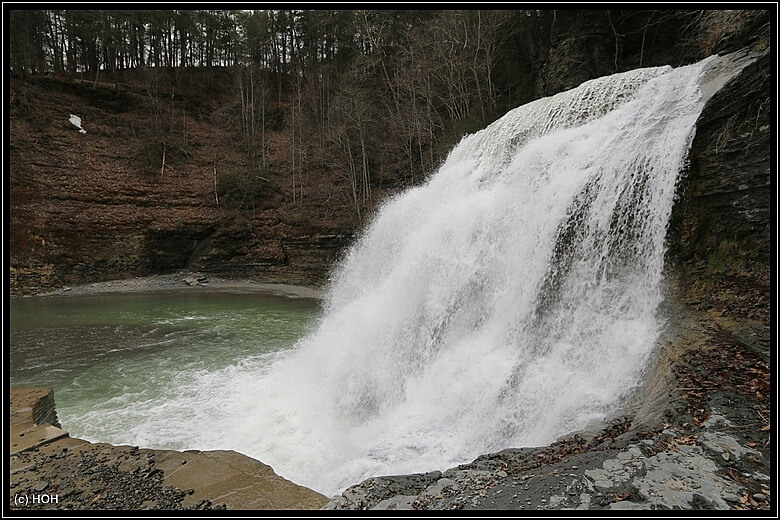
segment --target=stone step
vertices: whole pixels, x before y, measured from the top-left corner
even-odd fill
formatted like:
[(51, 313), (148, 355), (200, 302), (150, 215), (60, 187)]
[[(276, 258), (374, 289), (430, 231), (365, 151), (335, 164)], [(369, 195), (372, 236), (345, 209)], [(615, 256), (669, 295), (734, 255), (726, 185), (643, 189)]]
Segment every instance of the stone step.
[(10, 455), (14, 455), (24, 451), (33, 449), (54, 441), (69, 436), (68, 432), (50, 424), (36, 425), (30, 422), (17, 425), (12, 425), (10, 429)]

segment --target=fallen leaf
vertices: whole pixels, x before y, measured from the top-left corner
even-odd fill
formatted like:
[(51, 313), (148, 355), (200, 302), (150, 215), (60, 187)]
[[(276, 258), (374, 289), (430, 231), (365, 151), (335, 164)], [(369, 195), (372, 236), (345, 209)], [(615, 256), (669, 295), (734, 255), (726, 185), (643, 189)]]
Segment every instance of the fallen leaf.
[(743, 484), (747, 482), (747, 478), (740, 476), (738, 472), (733, 468), (729, 468), (728, 473), (729, 476), (735, 481)]
[(628, 499), (630, 496), (629, 492), (624, 494), (618, 494), (615, 496), (615, 500), (618, 501), (622, 501)]
[(685, 436), (677, 438), (676, 441), (678, 444), (691, 445), (696, 445), (697, 441), (696, 437), (692, 435), (687, 435), (689, 436)]

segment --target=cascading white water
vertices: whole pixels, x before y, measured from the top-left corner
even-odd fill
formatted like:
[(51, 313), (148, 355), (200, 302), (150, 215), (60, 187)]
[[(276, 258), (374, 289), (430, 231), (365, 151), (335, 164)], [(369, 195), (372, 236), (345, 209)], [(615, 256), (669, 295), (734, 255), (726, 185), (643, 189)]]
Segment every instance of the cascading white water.
[(664, 242), (677, 185), (707, 92), (702, 92), (704, 72), (713, 70), (721, 58), (714, 57), (689, 67), (642, 69), (590, 81), (573, 90), (517, 108), (482, 131), (464, 138), (429, 182), (388, 201), (334, 275), (319, 328), (287, 358), (278, 362), (255, 386), (261, 399), (247, 410), (247, 425), (262, 437), (257, 455), (290, 479), (323, 492), (335, 492), (368, 476), (444, 469), (505, 447), (542, 445), (615, 414), (638, 383), (663, 325), (656, 312), (662, 297)]
[(707, 61), (688, 67), (643, 69), (590, 81), (573, 90), (517, 108), (481, 132), (465, 137), (430, 181), (387, 202), (336, 272), (318, 329), (259, 381), (263, 401), (246, 412), (253, 429), (263, 430), (275, 416), (275, 430), (266, 434), (261, 453), (286, 452), (275, 460), (258, 456), (297, 482), (329, 493), (372, 475), (445, 469), (484, 453), (512, 446), (541, 445), (614, 414), (638, 383), (661, 327), (656, 309), (660, 303), (665, 236), (677, 184), (704, 100), (698, 81)]
[[(386, 203), (334, 274), (318, 329), (276, 360), (262, 355), (221, 371), (183, 375), (176, 380), (177, 397), (145, 415), (151, 419), (135, 428), (154, 431), (157, 417), (180, 421), (168, 434), (177, 435), (183, 447), (235, 449), (261, 460), (290, 480), (330, 495), (369, 476), (442, 470), (502, 448), (540, 445), (618, 414), (628, 395), (638, 385), (663, 324), (656, 312), (662, 297), (664, 242), (676, 187), (695, 129), (695, 122), (711, 89), (713, 72), (728, 62), (715, 56), (691, 66), (642, 69), (590, 81), (573, 90), (517, 108), (482, 131), (466, 137), (425, 185), (409, 190)], [(154, 446), (154, 440), (142, 437), (134, 443)], [(186, 419), (193, 423), (191, 430), (180, 426)]]

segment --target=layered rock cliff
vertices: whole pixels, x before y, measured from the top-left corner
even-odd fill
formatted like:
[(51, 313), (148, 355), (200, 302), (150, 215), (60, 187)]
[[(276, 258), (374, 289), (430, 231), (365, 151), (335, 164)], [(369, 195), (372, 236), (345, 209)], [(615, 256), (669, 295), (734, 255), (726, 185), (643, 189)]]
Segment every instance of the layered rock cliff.
[[(226, 207), (216, 192), (216, 184), (241, 164), (240, 152), (225, 145), (209, 122), (193, 113), (186, 116), (189, 149), (176, 155), (169, 151), (165, 168), (151, 170), (142, 162), (150, 142), (143, 128), (151, 122), (147, 113), (137, 107), (146, 103), (140, 90), (49, 78), (12, 81), (11, 89), (10, 204), (10, 287), (13, 294), (37, 293), (68, 285), (171, 272), (189, 268), (265, 281), (313, 285), (322, 282), (353, 231), (337, 216), (330, 220), (311, 218), (312, 222), (295, 220), (300, 210), (284, 195), (272, 190), (256, 200), (249, 211)], [(80, 115), (85, 135), (69, 122), (70, 113)], [(314, 216), (323, 207), (314, 205)]]

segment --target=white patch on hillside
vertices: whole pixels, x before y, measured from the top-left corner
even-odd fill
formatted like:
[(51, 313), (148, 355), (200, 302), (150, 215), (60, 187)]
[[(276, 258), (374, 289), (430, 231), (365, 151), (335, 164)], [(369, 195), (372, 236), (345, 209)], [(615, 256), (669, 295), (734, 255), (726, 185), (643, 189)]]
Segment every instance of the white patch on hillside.
[(70, 116), (69, 120), (72, 124), (78, 128), (80, 133), (85, 134), (86, 134), (86, 130), (83, 129), (81, 125), (81, 119), (80, 117), (73, 114), (70, 114)]

